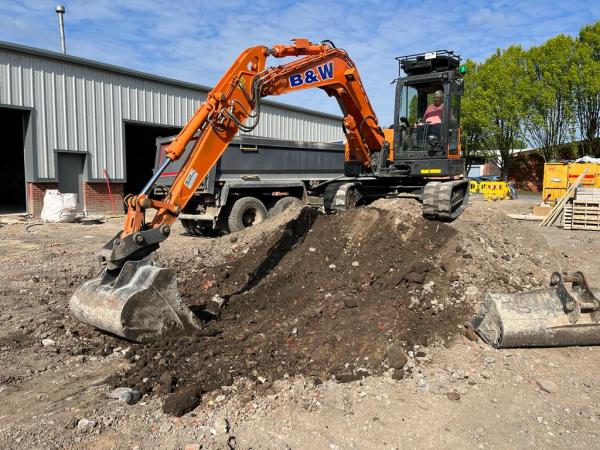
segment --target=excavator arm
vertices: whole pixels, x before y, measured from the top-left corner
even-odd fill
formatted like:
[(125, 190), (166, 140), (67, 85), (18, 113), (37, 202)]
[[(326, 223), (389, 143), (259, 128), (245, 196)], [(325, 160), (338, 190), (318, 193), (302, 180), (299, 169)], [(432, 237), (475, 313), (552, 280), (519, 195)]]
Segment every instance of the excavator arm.
[[(322, 88), (328, 95), (336, 98), (344, 115), (343, 124), (347, 142), (345, 159), (347, 164), (359, 164), (369, 171), (371, 164), (371, 154), (382, 149), (385, 138), (361, 81), (357, 68), (346, 52), (328, 43), (314, 44), (305, 39), (295, 39), (293, 45), (275, 45), (271, 49), (263, 46), (251, 47), (243, 52), (207, 96), (207, 100), (202, 104), (166, 151), (166, 160), (139, 194), (126, 197), (128, 209), (124, 227), (99, 253), (110, 269), (117, 269), (127, 261), (143, 258), (158, 248), (158, 244), (169, 236), (171, 225), (192, 197), (204, 178), (223, 153), (238, 131), (251, 131), (257, 124), (260, 117), (260, 98), (311, 88)], [(154, 183), (169, 164), (182, 156), (188, 143), (198, 134), (197, 142), (175, 179), (167, 196), (161, 200), (151, 199), (148, 195)], [(294, 57), (300, 58), (282, 65), (265, 69), (268, 56), (277, 58)], [(145, 214), (148, 209), (155, 209), (156, 213), (151, 222), (146, 224)]]

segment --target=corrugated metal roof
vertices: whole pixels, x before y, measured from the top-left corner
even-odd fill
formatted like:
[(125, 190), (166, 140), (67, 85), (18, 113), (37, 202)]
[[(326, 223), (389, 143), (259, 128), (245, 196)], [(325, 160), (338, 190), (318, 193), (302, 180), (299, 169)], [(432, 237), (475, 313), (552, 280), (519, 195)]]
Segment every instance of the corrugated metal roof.
[[(105, 167), (113, 180), (125, 180), (126, 174), (124, 147), (124, 121), (128, 121), (176, 127), (182, 127), (206, 97), (207, 87), (168, 79), (74, 57), (18, 45), (0, 42), (0, 105), (31, 109), (33, 113), (30, 123), (33, 149), (25, 155), (28, 173), (34, 174), (32, 181), (55, 180), (57, 175), (56, 151), (82, 152), (86, 154), (87, 179), (100, 180)], [(325, 114), (272, 102), (263, 102), (261, 121), (251, 135), (283, 139), (322, 142), (342, 141), (341, 117)]]
[[(211, 87), (205, 85), (183, 81), (118, 66), (84, 58), (23, 45), (0, 40), (0, 49), (10, 50), (42, 57), (56, 59), (60, 61), (64, 61), (86, 66), (139, 78), (155, 81), (175, 86), (193, 89), (208, 93)], [(334, 114), (325, 113), (320, 111), (268, 100), (263, 100), (261, 103), (265, 105), (270, 104), (277, 107), (310, 114), (340, 120), (344, 119), (342, 117)]]

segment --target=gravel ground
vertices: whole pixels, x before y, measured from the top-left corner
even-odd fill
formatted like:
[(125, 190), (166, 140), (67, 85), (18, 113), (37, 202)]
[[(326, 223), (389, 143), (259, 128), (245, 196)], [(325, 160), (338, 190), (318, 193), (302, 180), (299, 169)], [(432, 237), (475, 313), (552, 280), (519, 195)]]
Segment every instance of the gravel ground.
[[(297, 209), (238, 234), (212, 239), (187, 237), (177, 228), (159, 251), (159, 260), (176, 269), (184, 300), (201, 308), (217, 292), (228, 300), (219, 318), (207, 323), (205, 336), (144, 346), (128, 343), (76, 322), (68, 316), (67, 301), (75, 287), (98, 272), (92, 255), (119, 229), (118, 219), (100, 225), (54, 224), (32, 225), (13, 216), (0, 220), (0, 321), (0, 447), (5, 448), (396, 448), (510, 448), (532, 446), (555, 448), (596, 446), (599, 431), (600, 391), (594, 376), (600, 360), (598, 348), (494, 350), (465, 336), (464, 321), (474, 313), (486, 292), (513, 292), (545, 285), (553, 270), (583, 270), (594, 287), (600, 285), (600, 271), (595, 256), (600, 249), (599, 233), (539, 228), (536, 223), (510, 220), (504, 212), (527, 212), (535, 198), (487, 203), (476, 197), (465, 214), (450, 226), (421, 221), (416, 204), (405, 200), (388, 200), (335, 217), (312, 217)], [(115, 386), (139, 390), (142, 398), (129, 404), (106, 396)], [(167, 400), (178, 396), (178, 402), (192, 398), (188, 408), (164, 411)]]

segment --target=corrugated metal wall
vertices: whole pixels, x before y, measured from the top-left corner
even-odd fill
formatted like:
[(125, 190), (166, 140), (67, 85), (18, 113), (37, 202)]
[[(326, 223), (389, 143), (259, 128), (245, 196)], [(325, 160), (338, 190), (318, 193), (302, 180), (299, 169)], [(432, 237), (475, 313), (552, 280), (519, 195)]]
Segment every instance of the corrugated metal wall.
[[(182, 127), (207, 95), (205, 91), (142, 78), (53, 58), (0, 48), (0, 105), (33, 108), (33, 181), (56, 179), (56, 150), (88, 152), (88, 173), (91, 179), (102, 179), (103, 168), (107, 169), (113, 180), (125, 180), (123, 121), (133, 121), (159, 125)], [(321, 142), (341, 141), (343, 137), (339, 120), (268, 104), (262, 107), (260, 125), (250, 134), (272, 138)]]

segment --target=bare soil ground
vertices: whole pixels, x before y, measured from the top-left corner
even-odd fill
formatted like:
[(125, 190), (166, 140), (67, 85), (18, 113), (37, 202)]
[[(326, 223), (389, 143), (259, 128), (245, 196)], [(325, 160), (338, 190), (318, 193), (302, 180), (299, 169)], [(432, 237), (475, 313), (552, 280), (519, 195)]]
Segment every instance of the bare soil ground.
[[(151, 345), (130, 344), (72, 320), (66, 304), (76, 286), (99, 271), (93, 255), (120, 228), (118, 219), (99, 225), (63, 224), (35, 225), (9, 217), (0, 221), (0, 448), (153, 448), (279, 448), (516, 448), (533, 445), (554, 448), (595, 446), (599, 435), (600, 386), (594, 376), (600, 360), (599, 348), (495, 350), (465, 337), (464, 322), (472, 316), (486, 292), (512, 292), (542, 286), (554, 270), (583, 270), (594, 287), (600, 285), (600, 268), (597, 263), (600, 233), (539, 228), (536, 223), (511, 220), (503, 212), (526, 212), (536, 198), (529, 197), (515, 201), (485, 202), (476, 197), (467, 212), (452, 225), (422, 221), (417, 204), (407, 200), (388, 200), (337, 216), (320, 216), (306, 210), (292, 210), (243, 233), (212, 239), (187, 237), (177, 227), (158, 253), (161, 262), (175, 268), (184, 300), (199, 312), (217, 292), (227, 300), (221, 314), (195, 336)], [(131, 405), (105, 397), (114, 386), (140, 389), (141, 401)]]

